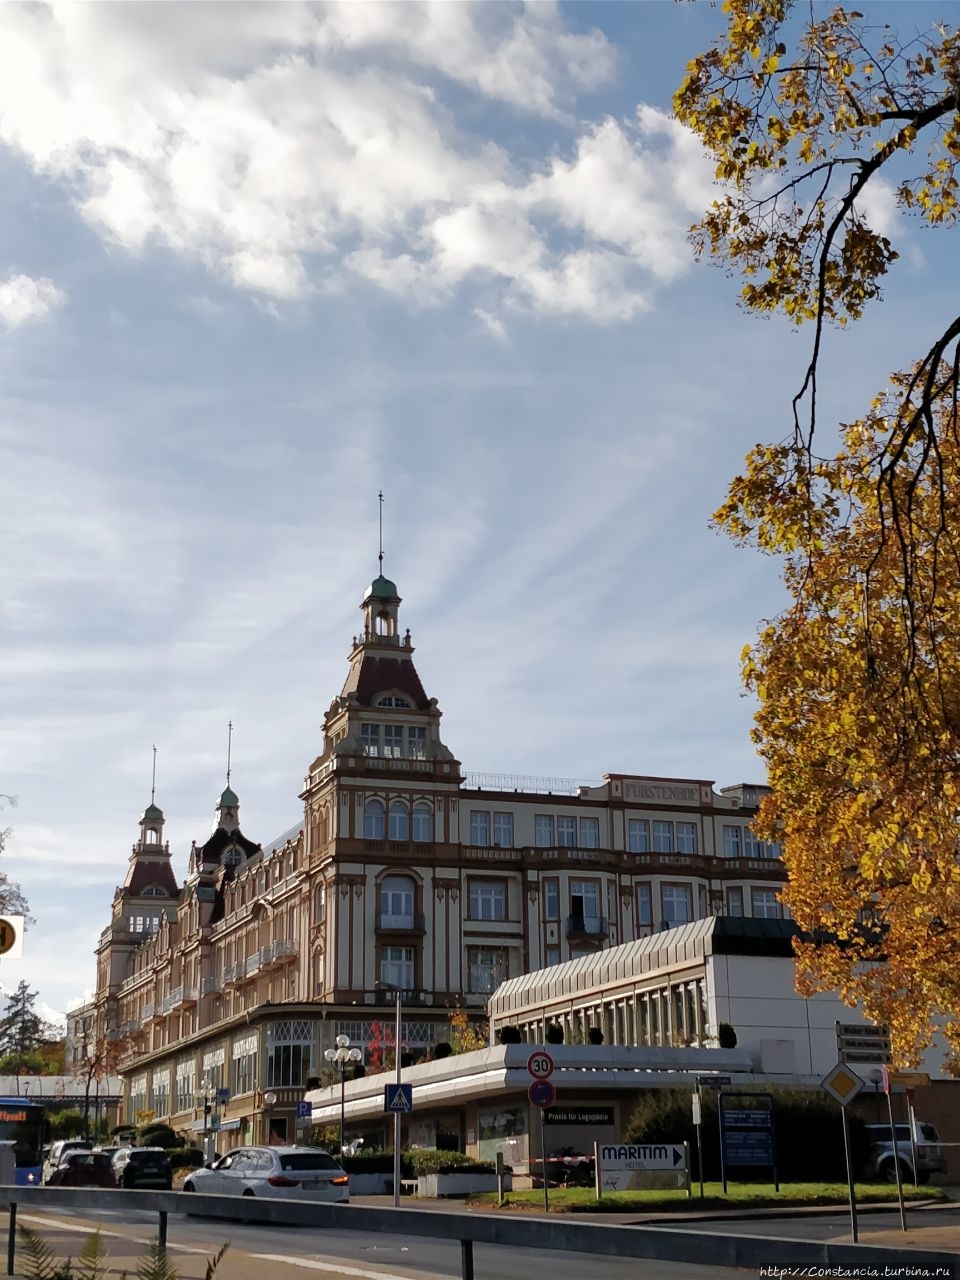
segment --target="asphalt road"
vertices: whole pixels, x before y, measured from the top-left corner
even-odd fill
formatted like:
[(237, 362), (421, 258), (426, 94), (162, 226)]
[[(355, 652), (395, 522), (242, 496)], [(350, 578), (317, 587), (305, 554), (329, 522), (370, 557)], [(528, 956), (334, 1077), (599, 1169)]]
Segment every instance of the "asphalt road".
[[(731, 1220), (689, 1221), (683, 1224), (687, 1229), (714, 1234), (737, 1234), (822, 1241), (850, 1241), (850, 1213), (819, 1214), (812, 1212), (778, 1217), (770, 1216), (742, 1218)], [(907, 1227), (931, 1226), (960, 1228), (960, 1208), (911, 1209), (908, 1204), (906, 1211)], [(858, 1218), (861, 1237), (880, 1231), (892, 1232), (900, 1229), (899, 1211), (895, 1206), (890, 1209), (859, 1211)], [(665, 1219), (658, 1219), (658, 1224), (663, 1225)]]
[[(355, 1280), (430, 1280), (434, 1277), (457, 1278), (462, 1275), (459, 1243), (401, 1236), (368, 1236), (358, 1233), (291, 1227), (270, 1227), (177, 1216), (170, 1218), (168, 1237), (172, 1260), (177, 1264), (177, 1245), (212, 1255), (226, 1239), (231, 1242), (231, 1271), (241, 1252), (250, 1257), (253, 1275), (270, 1276), (270, 1261), (279, 1258), (302, 1265), (304, 1280), (318, 1273)], [(741, 1280), (756, 1273), (725, 1268), (639, 1259), (611, 1259), (579, 1254), (476, 1244), (474, 1251), (475, 1280), (668, 1280)], [(156, 1234), (155, 1214), (59, 1210), (29, 1215), (30, 1220), (43, 1218), (66, 1223), (98, 1223), (105, 1233), (115, 1232), (128, 1242), (134, 1236), (146, 1241)]]

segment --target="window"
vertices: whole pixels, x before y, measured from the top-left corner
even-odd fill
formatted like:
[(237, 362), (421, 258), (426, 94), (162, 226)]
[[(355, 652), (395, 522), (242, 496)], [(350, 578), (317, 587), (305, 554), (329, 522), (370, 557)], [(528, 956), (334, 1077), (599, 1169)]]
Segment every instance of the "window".
[(579, 827), (579, 842), (581, 848), (595, 849), (599, 847), (599, 819), (595, 817), (580, 818)]
[(708, 914), (708, 902), (706, 886), (702, 884), (698, 886), (697, 900), (698, 898), (698, 910), (697, 914), (699, 919), (705, 918)]
[(416, 759), (424, 759), (426, 755), (426, 728), (422, 726), (415, 726), (407, 728), (407, 753), (409, 758)]
[(470, 844), (475, 846), (488, 847), (490, 842), (490, 814), (486, 811), (470, 811)]
[(727, 889), (727, 913), (729, 916), (742, 917), (744, 913), (743, 889), (739, 887), (732, 887)]
[(470, 903), (470, 919), (475, 920), (502, 921), (506, 919), (505, 902), (506, 897), (505, 886), (503, 882), (488, 880), (472, 880), (469, 885)]
[(513, 848), (514, 843), (513, 820), (513, 814), (508, 812), (493, 813), (493, 842), (495, 847), (508, 848)]
[(161, 887), (154, 885), (149, 885), (144, 888), (143, 892), (143, 896), (148, 896), (157, 897), (166, 896), (166, 891)]
[(668, 821), (653, 821), (653, 852), (668, 853), (673, 853), (673, 823)]
[(316, 914), (316, 919), (317, 923), (322, 923), (325, 918), (325, 886), (321, 885), (317, 887), (315, 898)]
[(272, 1024), (269, 1033), (266, 1073), (266, 1088), (298, 1088), (305, 1085), (311, 1067), (313, 1040), (311, 1024), (305, 1020), (291, 1019)]
[(576, 847), (576, 818), (561, 816), (557, 818), (556, 828), (557, 830), (557, 845), (560, 847)]
[(384, 878), (380, 886), (381, 904), (381, 928), (412, 928), (414, 923), (415, 886), (413, 881), (408, 877), (392, 875)]
[(540, 847), (550, 847), (554, 845), (554, 823), (552, 815), (536, 814), (535, 819), (535, 846)]
[(239, 1095), (253, 1092), (255, 1085), (255, 1071), (256, 1051), (233, 1058), (233, 1086), (232, 1091), (234, 1095)]
[(690, 922), (692, 918), (692, 893), (689, 885), (674, 885), (662, 884), (661, 889), (663, 912), (663, 918), (669, 926), (673, 926)]
[(598, 883), (594, 881), (583, 881), (574, 880), (570, 881), (571, 907), (570, 913), (579, 927), (588, 932), (599, 932), (600, 921), (599, 910), (600, 897)]
[(153, 1109), (159, 1118), (169, 1114), (169, 1071), (154, 1077), (152, 1090), (153, 1094)]
[(409, 814), (406, 802), (401, 800), (392, 800), (389, 807), (389, 839), (393, 841), (406, 842), (409, 838)]
[(546, 949), (546, 966), (557, 965), (560, 961), (560, 948), (557, 946), (548, 946)]
[(431, 806), (426, 802), (418, 802), (413, 806), (412, 837), (414, 842), (427, 843), (433, 841), (433, 814)]
[(467, 948), (469, 992), (491, 994), (507, 976), (507, 954), (504, 948)]
[(676, 822), (676, 841), (677, 853), (695, 855), (698, 851), (697, 828), (695, 823), (689, 822)]
[(384, 749), (383, 753), (385, 757), (400, 758), (403, 754), (403, 726), (387, 724), (383, 726)]
[(551, 878), (544, 881), (544, 918), (549, 921), (555, 921), (559, 919), (559, 883), (557, 879)]
[(411, 703), (405, 698), (398, 695), (382, 695), (376, 701), (375, 705), (379, 707), (394, 708), (409, 708)]
[(767, 918), (782, 918), (782, 909), (776, 891), (772, 890), (752, 888), (751, 892), (752, 912), (753, 916)]
[(650, 825), (648, 819), (629, 819), (628, 824), (628, 851), (636, 853), (645, 853), (650, 852)]
[(175, 1112), (189, 1111), (195, 1104), (196, 1083), (195, 1068), (192, 1061), (177, 1063), (175, 1078)]
[(723, 848), (724, 856), (739, 858), (742, 854), (743, 827), (739, 826), (725, 825), (723, 829)]
[(366, 801), (364, 812), (364, 838), (382, 840), (384, 836), (384, 805), (382, 801), (372, 797)]
[(415, 985), (414, 966), (416, 960), (413, 947), (393, 947), (382, 948), (380, 963), (380, 980), (386, 987), (410, 991)]
[(649, 926), (653, 924), (651, 887), (650, 883), (640, 883), (636, 885), (637, 913), (636, 921), (638, 926)]
[(361, 724), (361, 742), (363, 754), (367, 756), (380, 756), (380, 726), (376, 724)]

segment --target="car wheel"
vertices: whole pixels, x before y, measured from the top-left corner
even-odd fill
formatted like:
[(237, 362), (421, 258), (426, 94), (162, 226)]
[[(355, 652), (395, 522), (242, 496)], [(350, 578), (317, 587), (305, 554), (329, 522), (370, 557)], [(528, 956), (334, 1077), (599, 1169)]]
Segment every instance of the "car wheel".
[(242, 1193), (244, 1197), (254, 1197), (255, 1194), (253, 1190), (249, 1188), (246, 1188), (243, 1193)]
[(183, 1184), (182, 1190), (185, 1192), (189, 1192), (192, 1193), (196, 1191), (195, 1185), (191, 1182), (188, 1181)]

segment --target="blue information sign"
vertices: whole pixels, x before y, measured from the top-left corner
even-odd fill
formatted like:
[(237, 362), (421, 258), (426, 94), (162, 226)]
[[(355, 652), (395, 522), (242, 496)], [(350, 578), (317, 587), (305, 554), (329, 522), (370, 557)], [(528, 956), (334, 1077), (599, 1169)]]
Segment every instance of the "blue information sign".
[(384, 1112), (398, 1114), (405, 1114), (412, 1113), (413, 1108), (412, 1095), (412, 1084), (394, 1083), (385, 1085), (384, 1090)]
[(312, 1104), (307, 1101), (299, 1101), (297, 1104), (297, 1110), (296, 1115), (297, 1119), (312, 1119)]
[(727, 1169), (736, 1167), (759, 1168), (765, 1167), (772, 1169), (775, 1188), (779, 1191), (779, 1179), (776, 1142), (774, 1102), (772, 1095), (767, 1093), (727, 1093), (720, 1091), (718, 1113), (720, 1133), (721, 1173), (724, 1195), (727, 1189)]

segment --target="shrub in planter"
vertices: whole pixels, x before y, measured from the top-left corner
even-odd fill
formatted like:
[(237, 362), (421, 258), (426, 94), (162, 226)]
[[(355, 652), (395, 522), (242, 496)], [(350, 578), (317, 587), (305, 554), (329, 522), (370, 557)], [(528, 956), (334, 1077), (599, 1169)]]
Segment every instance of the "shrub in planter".
[(350, 1174), (366, 1174), (393, 1173), (393, 1151), (370, 1149), (364, 1149), (355, 1155), (342, 1155), (341, 1164), (345, 1171)]
[(185, 1144), (182, 1136), (169, 1126), (164, 1124), (151, 1123), (137, 1131), (137, 1145), (162, 1147), (166, 1149), (173, 1149), (182, 1148)]
[(551, 1024), (546, 1028), (545, 1039), (546, 1043), (551, 1044), (564, 1044), (564, 1032), (562, 1027), (558, 1024)]

